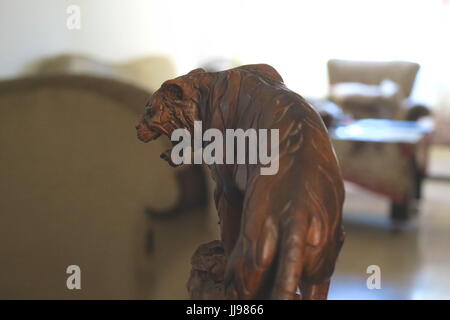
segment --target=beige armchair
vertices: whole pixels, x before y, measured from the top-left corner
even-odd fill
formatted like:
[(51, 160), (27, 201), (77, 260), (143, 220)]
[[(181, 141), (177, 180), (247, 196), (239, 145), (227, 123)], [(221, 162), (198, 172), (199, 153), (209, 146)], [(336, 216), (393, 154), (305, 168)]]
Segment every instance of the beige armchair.
[(416, 120), (421, 117), (429, 114), (428, 108), (413, 103), (410, 98), (417, 73), (420, 67), (417, 63), (402, 61), (378, 62), (339, 60), (334, 59), (328, 62), (328, 73), (330, 87), (328, 99), (337, 104), (347, 113), (351, 114), (355, 119), (368, 118), (380, 118), (398, 120)]
[[(142, 112), (145, 102), (164, 80), (175, 76), (175, 71), (169, 59), (164, 57), (145, 57), (122, 63), (110, 63), (87, 56), (67, 54), (36, 61), (28, 70), (28, 77), (0, 81), (0, 143), (2, 150), (0, 161), (0, 210), (2, 217), (0, 232), (5, 240), (0, 243), (3, 277), (0, 275), (0, 298), (79, 299), (130, 298), (174, 299), (187, 298), (186, 282), (190, 271), (189, 259), (199, 244), (218, 237), (217, 217), (211, 214), (212, 197), (207, 197), (207, 181), (200, 166), (187, 166), (173, 170), (158, 156), (170, 146), (170, 141), (162, 139), (146, 146), (137, 140), (133, 124)], [(69, 264), (78, 264), (82, 271), (82, 290), (68, 290), (65, 285), (68, 276), (65, 272)]]
[[(343, 112), (359, 121), (348, 123), (348, 117), (341, 114), (328, 121), (335, 150), (340, 162), (344, 179), (385, 197), (391, 202), (391, 218), (396, 222), (405, 222), (414, 210), (414, 202), (421, 198), (422, 181), (426, 177), (429, 149), (433, 128), (433, 121), (418, 121), (431, 114), (427, 107), (412, 102), (411, 95), (419, 65), (415, 63), (402, 61), (380, 62), (369, 62), (338, 60), (329, 60), (328, 65), (329, 81), (330, 87), (328, 99), (321, 104), (338, 105)], [(358, 120), (365, 118), (379, 118), (376, 120)], [(392, 121), (388, 120), (404, 120), (417, 122)]]
[[(2, 150), (0, 161), (0, 211), (2, 215), (0, 226), (0, 255), (2, 259), (0, 281), (0, 299), (78, 299), (187, 298), (185, 284), (190, 272), (189, 258), (198, 244), (214, 238), (217, 223), (213, 221), (200, 209), (175, 221), (158, 222), (145, 214), (145, 207), (161, 210), (177, 207), (185, 195), (192, 195), (193, 186), (184, 184), (184, 180), (158, 156), (167, 148), (164, 142), (159, 140), (151, 145), (145, 145), (137, 140), (133, 124), (150, 94), (145, 90), (117, 80), (83, 75), (48, 75), (0, 81), (0, 143)], [(66, 286), (66, 268), (73, 263), (81, 268), (81, 290), (68, 290)], [(196, 173), (184, 167), (183, 176), (190, 175), (191, 182)]]

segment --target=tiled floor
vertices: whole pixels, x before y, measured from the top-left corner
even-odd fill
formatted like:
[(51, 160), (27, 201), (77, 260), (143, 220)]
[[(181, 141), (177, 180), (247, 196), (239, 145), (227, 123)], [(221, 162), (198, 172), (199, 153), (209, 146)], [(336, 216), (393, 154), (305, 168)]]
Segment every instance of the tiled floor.
[[(347, 238), (338, 263), (330, 292), (330, 299), (450, 299), (450, 179), (428, 179), (425, 185), (424, 200), (420, 203), (418, 215), (405, 229), (399, 232), (394, 232), (388, 217), (388, 203), (383, 199), (363, 191), (348, 184), (344, 218)], [(450, 172), (450, 150), (438, 149), (433, 151), (432, 166), (431, 170), (433, 175), (445, 176)], [(367, 279), (371, 274), (366, 273), (366, 268), (371, 265), (379, 265), (381, 272), (381, 289), (368, 289), (366, 283)]]

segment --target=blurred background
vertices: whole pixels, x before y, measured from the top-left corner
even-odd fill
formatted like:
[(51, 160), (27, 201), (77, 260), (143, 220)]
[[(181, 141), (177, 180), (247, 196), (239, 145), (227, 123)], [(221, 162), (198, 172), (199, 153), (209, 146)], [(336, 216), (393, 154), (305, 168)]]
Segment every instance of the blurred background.
[[(336, 149), (346, 182), (347, 196), (343, 218), (347, 239), (338, 262), (329, 297), (333, 299), (450, 299), (450, 198), (450, 44), (450, 0), (350, 0), (280, 1), (232, 0), (227, 1), (89, 0), (0, 1), (0, 298), (123, 299), (187, 299), (186, 283), (190, 270), (190, 257), (199, 244), (218, 238), (217, 219), (211, 197), (212, 186), (206, 171), (196, 167), (172, 169), (158, 157), (168, 144), (163, 140), (145, 146), (136, 140), (133, 122), (143, 109), (144, 103), (163, 81), (202, 67), (212, 72), (244, 64), (267, 63), (276, 68), (289, 88), (305, 97), (322, 115)], [(66, 267), (77, 264), (81, 270), (81, 290), (68, 290)], [(381, 288), (370, 288), (367, 281), (373, 281), (370, 265), (379, 267)]]

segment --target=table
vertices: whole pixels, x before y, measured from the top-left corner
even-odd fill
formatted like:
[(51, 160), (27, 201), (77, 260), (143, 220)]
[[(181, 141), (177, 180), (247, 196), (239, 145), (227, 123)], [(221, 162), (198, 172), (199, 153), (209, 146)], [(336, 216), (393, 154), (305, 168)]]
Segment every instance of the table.
[(422, 181), (426, 175), (426, 171), (433, 124), (431, 118), (426, 118), (416, 122), (379, 119), (364, 119), (345, 124), (338, 125), (334, 128), (329, 128), (330, 135), (339, 161), (344, 179), (376, 193), (387, 197), (391, 202), (391, 218), (396, 221), (405, 221), (410, 217), (414, 200), (421, 198)]

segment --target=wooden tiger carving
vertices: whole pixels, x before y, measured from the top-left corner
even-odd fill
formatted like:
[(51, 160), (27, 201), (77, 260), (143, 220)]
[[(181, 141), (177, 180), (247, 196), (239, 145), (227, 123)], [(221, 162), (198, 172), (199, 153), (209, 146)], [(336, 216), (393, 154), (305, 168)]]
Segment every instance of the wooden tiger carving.
[[(147, 143), (163, 134), (170, 136), (176, 128), (187, 128), (193, 135), (194, 121), (202, 121), (203, 129), (215, 128), (223, 132), (227, 129), (279, 129), (279, 171), (273, 175), (261, 175), (260, 164), (213, 164), (209, 166), (211, 174), (216, 183), (215, 201), (220, 221), (222, 241), (226, 258), (224, 284), (226, 297), (233, 299), (295, 299), (298, 288), (303, 299), (326, 299), (330, 281), (340, 249), (344, 240), (341, 222), (344, 188), (338, 164), (325, 127), (320, 117), (301, 96), (286, 88), (281, 77), (275, 69), (267, 64), (243, 66), (225, 71), (212, 73), (197, 69), (186, 75), (165, 82), (151, 98), (146, 106), (144, 115), (136, 127), (139, 139)], [(170, 162), (170, 150), (161, 156)]]

